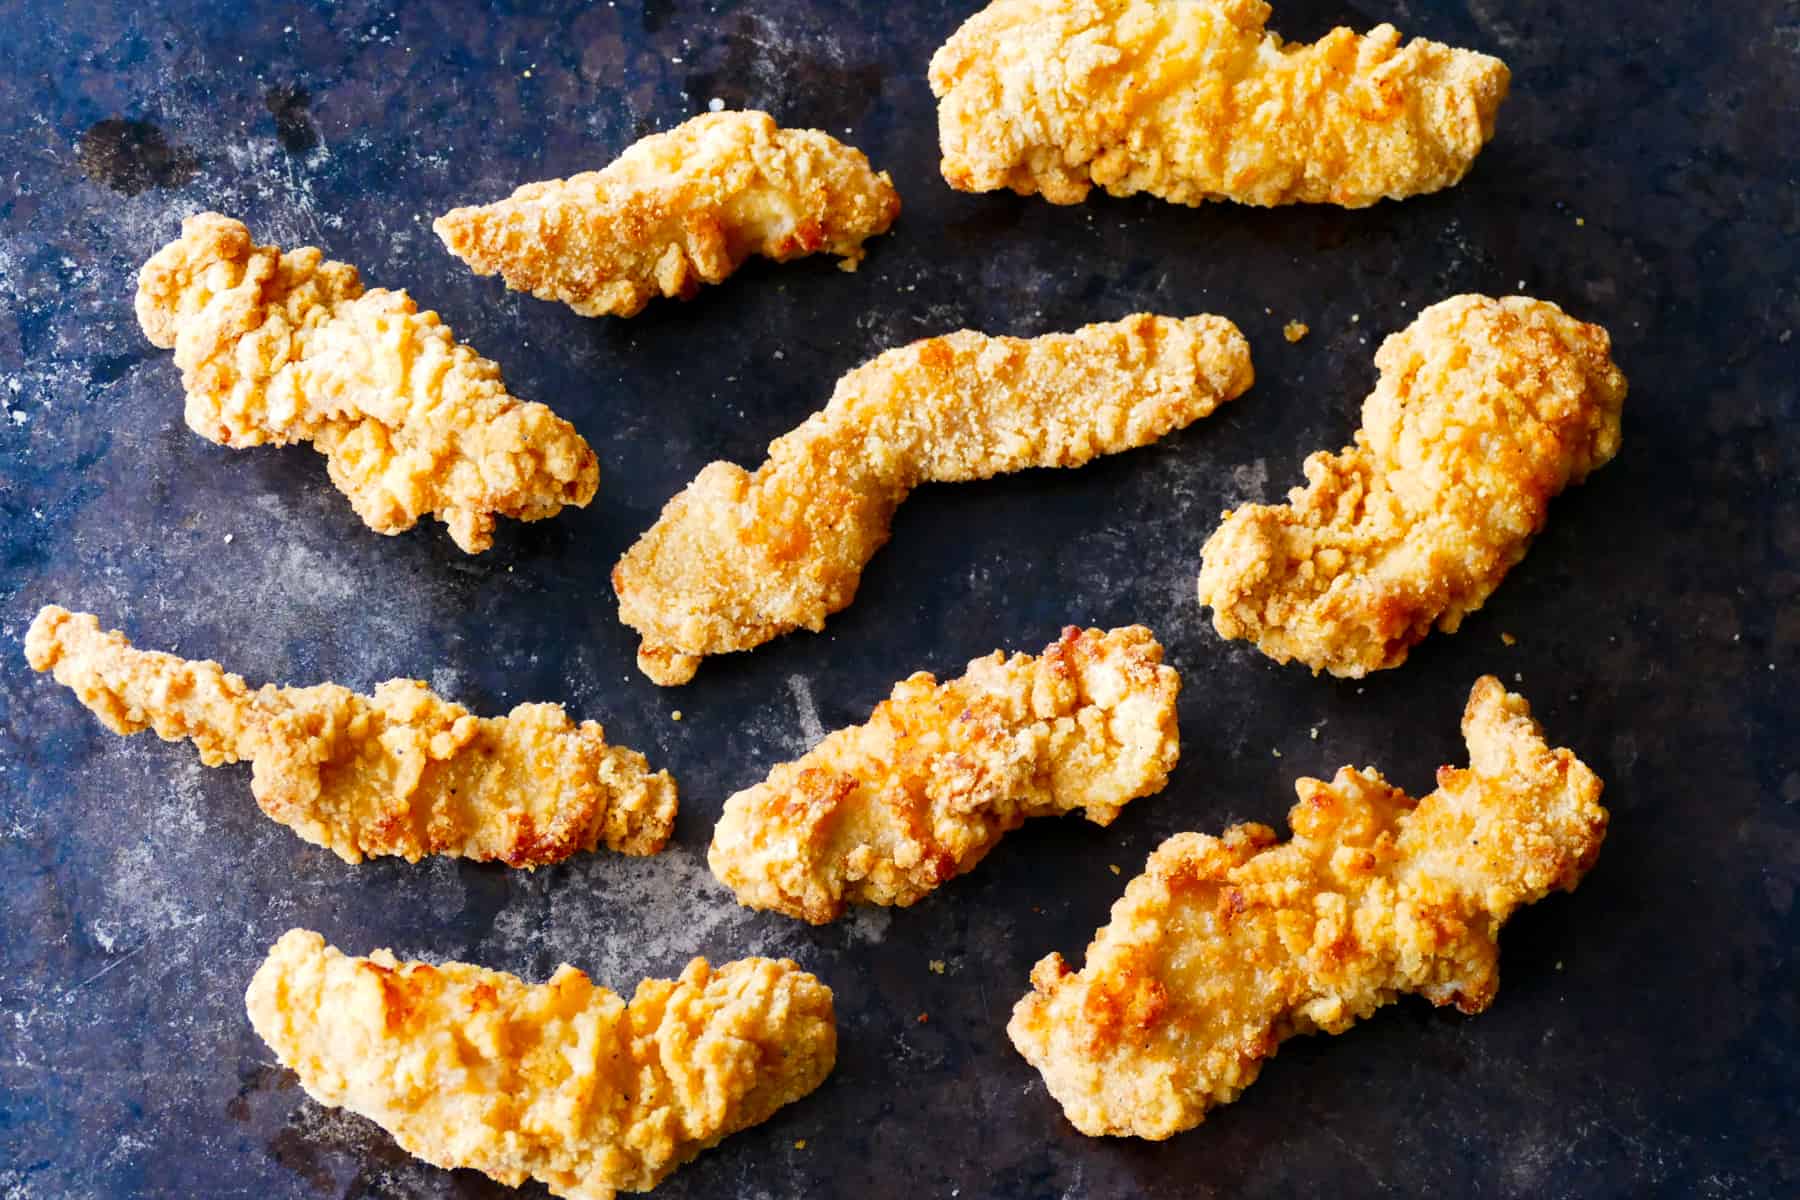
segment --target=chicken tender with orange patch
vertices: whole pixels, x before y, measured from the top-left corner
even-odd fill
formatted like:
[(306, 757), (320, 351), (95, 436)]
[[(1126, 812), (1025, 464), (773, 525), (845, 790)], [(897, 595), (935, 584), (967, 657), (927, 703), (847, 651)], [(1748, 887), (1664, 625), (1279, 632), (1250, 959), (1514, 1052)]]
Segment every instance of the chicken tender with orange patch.
[(997, 0), (968, 20), (933, 57), (929, 75), (939, 109), (942, 175), (956, 189), (978, 192), (1007, 188), (1063, 205), (1081, 202), (1096, 183), (1114, 196), (1145, 192), (1182, 205), (1224, 199), (1254, 205), (1325, 203), (1355, 208), (1440, 190), (1459, 182), (1494, 132), (1496, 113), (1509, 88), (1509, 70), (1496, 58), (1419, 39), (1403, 45), (1399, 31), (1384, 23), (1363, 36), (1339, 27), (1313, 45), (1287, 44), (1264, 28), (1272, 9), (1260, 0)]
[(309, 441), (327, 460), (329, 475), (370, 529), (390, 536), (412, 528), (424, 514), (442, 519), (459, 548), (474, 554), (489, 548), (497, 515), (528, 521), (551, 517), (566, 505), (586, 506), (598, 486), (597, 457), (571, 425), (542, 404), (524, 402), (508, 394), (498, 366), (457, 341), (433, 311), (420, 312), (405, 291), (365, 290), (354, 266), (324, 259), (313, 246), (287, 252), (253, 243), (243, 223), (212, 212), (185, 219), (182, 236), (159, 251), (141, 270), (135, 310), (149, 341), (174, 352), (186, 392), (186, 421), (200, 436), (233, 448)]
[(827, 407), (770, 445), (768, 460), (753, 474), (725, 461), (708, 465), (616, 565), (612, 577), (622, 621), (642, 634), (638, 666), (665, 687), (689, 681), (706, 655), (749, 649), (797, 628), (820, 631), (827, 617), (852, 602), (864, 566), (887, 539), (892, 513), (914, 487), (924, 483), (974, 480), (1033, 467), (1075, 467), (1102, 455), (1145, 445), (1214, 411), (1250, 387), (1253, 377), (1247, 342), (1235, 326), (1218, 316), (1170, 318), (1138, 314), (1119, 321), (1025, 340), (962, 331), (888, 351), (841, 378)]
[(1236, 1100), (1287, 1036), (1320, 1031), (1337, 1034), (1408, 992), (1471, 1014), (1485, 1010), (1498, 991), (1498, 929), (1516, 909), (1559, 889), (1572, 891), (1597, 858), (1608, 820), (1599, 779), (1568, 750), (1548, 748), (1523, 699), (1486, 676), (1474, 686), (1462, 723), (1471, 766), (1439, 769), (1436, 791), (1416, 802), (1371, 770), (1341, 769), (1330, 783), (1301, 778), (1287, 843), (1262, 824), (1236, 825), (1219, 838), (1186, 832), (1160, 845), (1096, 934), (1079, 973), (1051, 953), (1032, 972), (1033, 991), (1016, 1005), (1008, 1030), (1014, 1045), (1041, 1074), (1070, 1121), (1085, 1134), (1163, 1139), (1199, 1123), (1210, 1108)]
[(521, 186), (508, 198), (488, 205), (456, 208), (435, 221), (434, 228), (449, 250), (483, 276), (499, 273), (510, 288), (566, 304), (584, 316), (633, 316), (656, 296), (691, 298), (703, 283), (719, 284), (753, 254), (782, 262), (820, 252), (839, 255), (841, 268), (852, 272), (863, 258), (863, 241), (887, 231), (900, 212), (900, 200), (886, 172), (875, 174), (863, 153), (817, 130), (783, 130), (764, 112), (709, 113), (637, 142), (603, 170)]
[(559, 704), (520, 704), (504, 718), (480, 718), (438, 697), (419, 681), (391, 679), (366, 697), (334, 684), (254, 690), (215, 663), (134, 649), (121, 633), (101, 631), (96, 617), (47, 605), (25, 635), (25, 654), (35, 671), (49, 671), (113, 732), (129, 736), (150, 727), (165, 741), (191, 740), (208, 766), (251, 761), (253, 794), (265, 814), (353, 864), (367, 856), (396, 855), (413, 862), (426, 855), (446, 855), (534, 868), (604, 844), (625, 854), (644, 855), (660, 851), (671, 833), (677, 805), (676, 785), (666, 772), (650, 773), (643, 755), (607, 744), (599, 723), (572, 723)]
[(1109, 825), (1128, 801), (1161, 790), (1179, 757), (1178, 674), (1162, 663), (1162, 648), (1147, 629), (1137, 625), (1107, 632), (1071, 626), (1038, 657), (995, 653), (970, 663), (966, 675), (942, 684), (925, 671), (900, 682), (867, 723), (834, 732), (801, 759), (776, 766), (767, 780), (728, 799), (709, 852), (710, 867), (747, 908), (771, 909), (818, 924), (835, 920), (850, 903), (910, 906), (944, 882), (974, 868), (1000, 840), (1030, 817), (1060, 815), (1080, 808), (1095, 825)]
[(1249, 505), (1229, 512), (1205, 545), (1197, 592), (1222, 637), (1247, 638), (1280, 663), (1296, 659), (1315, 670), (1352, 678), (1400, 664), (1433, 627), (1450, 634), (1485, 601), (1545, 525), (1550, 499), (1610, 460), (1619, 449), (1627, 381), (1612, 360), (1606, 330), (1573, 319), (1553, 304), (1522, 297), (1494, 299), (1466, 294), (1425, 309), (1409, 327), (1385, 340), (1375, 358), (1381, 377), (1364, 404), (1354, 443), (1336, 454), (1316, 452), (1303, 464), (1308, 486), (1292, 490), (1285, 506)]
[(611, 1200), (618, 1191), (648, 1191), (697, 1154), (815, 1090), (835, 1065), (836, 1029), (832, 991), (791, 961), (749, 958), (715, 968), (695, 957), (678, 979), (642, 981), (629, 1003), (567, 964), (534, 987), (509, 974), (460, 963), (401, 962), (384, 949), (365, 958), (344, 956), (316, 933), (294, 928), (276, 943), (250, 983), (245, 1003), (253, 1027), (316, 1102), (370, 1118), (414, 1156), (444, 1168), (472, 1168), (512, 1187), (534, 1178), (569, 1200)]

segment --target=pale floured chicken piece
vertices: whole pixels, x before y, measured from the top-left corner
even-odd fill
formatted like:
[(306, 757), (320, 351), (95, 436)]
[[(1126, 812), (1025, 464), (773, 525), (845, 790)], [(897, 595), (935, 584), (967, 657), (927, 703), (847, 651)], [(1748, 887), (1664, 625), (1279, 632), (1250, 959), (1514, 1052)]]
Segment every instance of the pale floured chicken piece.
[(506, 199), (487, 205), (457, 208), (437, 219), (433, 227), (450, 251), (482, 275), (499, 273), (510, 288), (565, 303), (584, 316), (633, 316), (656, 296), (691, 298), (702, 283), (720, 283), (754, 254), (782, 262), (819, 252), (839, 255), (841, 268), (853, 271), (864, 256), (863, 241), (887, 231), (900, 212), (899, 198), (887, 173), (874, 173), (864, 153), (817, 130), (784, 130), (762, 111), (708, 113), (636, 142), (604, 170), (524, 185)]
[(24, 650), (33, 669), (51, 672), (111, 730), (125, 736), (150, 728), (167, 741), (191, 740), (207, 766), (250, 761), (254, 796), (266, 815), (353, 864), (368, 856), (456, 856), (533, 868), (603, 845), (634, 856), (658, 852), (670, 836), (677, 807), (677, 787), (666, 771), (650, 774), (642, 754), (605, 743), (602, 726), (589, 720), (575, 725), (558, 704), (520, 704), (505, 718), (481, 718), (431, 693), (421, 681), (390, 680), (365, 697), (333, 683), (301, 688), (251, 687), (215, 663), (134, 649), (120, 632), (102, 632), (96, 617), (46, 605), (27, 631)]
[(975, 480), (1031, 467), (1077, 467), (1101, 455), (1143, 446), (1214, 411), (1252, 385), (1248, 343), (1229, 320), (1205, 315), (1179, 319), (1138, 314), (1119, 321), (1025, 340), (962, 331), (888, 351), (841, 378), (827, 407), (770, 445), (768, 460), (753, 474), (725, 461), (712, 463), (665, 507), (657, 523), (624, 555), (612, 574), (622, 621), (642, 634), (638, 666), (665, 687), (689, 681), (704, 656), (749, 649), (797, 628), (820, 631), (827, 617), (852, 602), (864, 566), (887, 538), (893, 511), (921, 483)]
[(1308, 486), (1291, 490), (1286, 506), (1251, 505), (1229, 512), (1204, 547), (1198, 590), (1201, 603), (1213, 606), (1215, 628), (1226, 638), (1249, 638), (1268, 656), (1348, 678), (1399, 665), (1433, 627), (1451, 633), (1484, 602), (1544, 526), (1550, 499), (1610, 460), (1619, 449), (1626, 380), (1612, 360), (1606, 330), (1577, 321), (1552, 304), (1518, 296), (1498, 300), (1472, 295), (1449, 299), (1422, 311), (1409, 327), (1385, 340), (1375, 358), (1381, 377), (1365, 404), (1354, 444), (1335, 454), (1316, 452), (1303, 464)]
[(287, 252), (254, 244), (243, 222), (204, 212), (183, 221), (182, 236), (151, 257), (140, 273), (135, 312), (151, 343), (174, 350), (186, 393), (186, 423), (202, 437), (235, 448), (308, 441), (327, 458), (329, 475), (370, 528), (386, 535), (404, 532), (426, 514), (440, 518), (463, 551), (475, 554), (490, 547), (496, 515), (534, 521), (591, 501), (598, 483), (597, 457), (573, 427), (542, 404), (522, 402), (508, 393), (498, 366), (456, 340), (434, 311), (421, 312), (405, 291), (365, 290), (354, 266), (325, 259), (313, 246)]
[(1034, 991), (1018, 1002), (1007, 1030), (1015, 1046), (1040, 1072), (1071, 1123), (1088, 1136), (1127, 1135), (1159, 1140), (1198, 1124), (1210, 1108), (1236, 1100), (1287, 1036), (1321, 1031), (1336, 1034), (1407, 992), (1475, 1014), (1489, 1005), (1498, 988), (1498, 929), (1515, 910), (1557, 889), (1572, 890), (1596, 860), (1608, 821), (1598, 777), (1568, 750), (1548, 748), (1523, 699), (1486, 676), (1476, 683), (1462, 721), (1471, 767), (1439, 769), (1437, 791), (1415, 802), (1371, 770), (1341, 769), (1331, 783), (1301, 778), (1288, 843), (1258, 823), (1235, 826), (1219, 838), (1186, 832), (1163, 842), (1115, 906), (1077, 974), (1055, 953), (1038, 962), (1032, 973)]
[(1061, 204), (1079, 203), (1096, 183), (1115, 196), (1145, 192), (1182, 205), (1224, 199), (1247, 204), (1326, 203), (1355, 208), (1443, 189), (1460, 181), (1493, 133), (1496, 113), (1509, 88), (1509, 70), (1496, 58), (1420, 39), (1402, 45), (1400, 32), (1385, 23), (1361, 36), (1339, 27), (1313, 45), (1287, 45), (1264, 28), (1272, 9), (1260, 0), (997, 0), (966, 22), (932, 58), (929, 81), (938, 98), (943, 177), (956, 189), (980, 192), (1006, 188)]
[(866, 724), (835, 731), (799, 760), (776, 766), (766, 781), (730, 797), (715, 831), (708, 864), (746, 907), (775, 910), (817, 924), (837, 919), (849, 903), (907, 906), (974, 866), (1009, 832), (1031, 817), (1060, 815), (1080, 808), (1096, 825), (1109, 825), (1126, 802), (1161, 790), (1179, 757), (1176, 671), (1162, 664), (1162, 648), (1147, 629), (1133, 625), (1108, 632), (1070, 627), (1039, 656), (993, 654), (970, 663), (966, 675), (942, 684), (923, 671), (898, 684)]
[(629, 1002), (565, 964), (544, 985), (528, 985), (513, 975), (461, 963), (401, 962), (382, 949), (365, 958), (345, 956), (315, 933), (294, 928), (277, 942), (249, 985), (245, 1004), (253, 1026), (316, 1102), (353, 1111), (383, 1127), (409, 1153), (443, 1168), (472, 1168), (512, 1187), (534, 1178), (570, 1200), (610, 1200), (619, 1191), (649, 1191), (681, 1165), (733, 1133), (757, 1124), (819, 1087), (835, 1063), (836, 1031), (832, 991), (792, 961), (747, 957), (716, 969), (695, 957), (677, 980), (644, 980)]

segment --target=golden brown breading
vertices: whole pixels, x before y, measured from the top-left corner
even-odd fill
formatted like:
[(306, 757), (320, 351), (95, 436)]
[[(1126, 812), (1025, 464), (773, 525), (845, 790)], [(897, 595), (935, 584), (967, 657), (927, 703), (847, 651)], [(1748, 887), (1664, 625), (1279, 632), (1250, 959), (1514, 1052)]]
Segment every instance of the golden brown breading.
[(561, 965), (546, 984), (532, 986), (509, 974), (460, 963), (401, 963), (383, 949), (366, 958), (346, 957), (313, 932), (294, 928), (277, 941), (247, 990), (246, 1005), (253, 1026), (316, 1102), (353, 1111), (381, 1125), (406, 1151), (441, 1168), (474, 1168), (510, 1186), (537, 1178), (555, 1195), (580, 1200), (611, 1200), (617, 1190), (648, 1191), (695, 1155), (813, 1091), (835, 1065), (836, 1033), (832, 991), (791, 961), (749, 957), (713, 971), (704, 958), (694, 958), (678, 980), (642, 981), (629, 1004), (575, 968)]
[(1509, 71), (1498, 59), (1420, 39), (1402, 46), (1399, 31), (1384, 23), (1363, 37), (1339, 27), (1313, 45), (1287, 45), (1264, 29), (1271, 8), (1260, 0), (997, 0), (964, 24), (932, 58), (929, 82), (938, 97), (942, 172), (953, 188), (976, 192), (1006, 188), (1061, 204), (1079, 203), (1096, 183), (1115, 196), (1146, 192), (1183, 205), (1221, 199), (1262, 206), (1300, 202), (1358, 207), (1438, 190), (1459, 182), (1493, 133), (1496, 113), (1508, 90)]
[(1547, 747), (1525, 701), (1486, 676), (1474, 686), (1462, 723), (1472, 767), (1439, 769), (1437, 790), (1416, 803), (1372, 770), (1341, 769), (1331, 783), (1302, 777), (1289, 821), (1295, 836), (1284, 844), (1262, 824), (1236, 825), (1220, 839), (1187, 832), (1163, 842), (1112, 909), (1110, 925), (1098, 931), (1078, 974), (1053, 952), (1032, 971), (1034, 991), (1019, 1001), (1007, 1030), (1015, 1046), (1040, 1072), (1070, 1121), (1085, 1134), (1165, 1138), (1199, 1123), (1210, 1108), (1236, 1099), (1288, 1036), (1319, 1031), (1336, 1034), (1407, 992), (1477, 1014), (1497, 993), (1498, 929), (1513, 911), (1558, 889), (1572, 890), (1597, 858), (1607, 823), (1599, 779), (1568, 750)]
[(1179, 680), (1150, 631), (1136, 625), (1107, 632), (1071, 626), (1039, 656), (993, 654), (970, 662), (967, 674), (942, 685), (922, 671), (899, 683), (866, 724), (835, 731), (798, 761), (777, 765), (767, 780), (728, 799), (708, 856), (713, 871), (747, 907), (771, 909), (818, 924), (836, 919), (850, 902), (907, 906), (976, 864), (1009, 832), (1028, 818), (1085, 809), (1086, 818), (1104, 827), (1129, 800), (1160, 791), (1180, 755), (1176, 708)]
[(1214, 609), (1214, 627), (1226, 638), (1251, 638), (1266, 655), (1350, 678), (1400, 664), (1433, 627), (1453, 633), (1466, 615), (1480, 607), (1545, 524), (1549, 499), (1614, 457), (1627, 381), (1611, 360), (1606, 330), (1574, 320), (1553, 304), (1520, 297), (1459, 296), (1428, 308), (1405, 330), (1386, 339), (1375, 358), (1381, 377), (1365, 404), (1355, 443), (1336, 454), (1316, 452), (1303, 464), (1309, 486), (1291, 490), (1286, 506), (1249, 505), (1229, 512), (1203, 549), (1198, 598)]
[(216, 663), (133, 649), (119, 632), (101, 632), (96, 617), (46, 605), (28, 629), (24, 650), (33, 669), (50, 672), (111, 730), (126, 736), (150, 727), (166, 741), (192, 740), (207, 766), (251, 760), (253, 794), (266, 815), (353, 864), (370, 855), (397, 855), (414, 862), (427, 853), (494, 861), (531, 869), (604, 844), (625, 854), (642, 855), (660, 851), (670, 835), (677, 807), (677, 787), (666, 771), (650, 774), (642, 754), (605, 744), (602, 726), (590, 720), (574, 725), (558, 704), (519, 704), (505, 718), (480, 718), (436, 696), (419, 681), (391, 679), (366, 698), (333, 683), (302, 688), (250, 687)]
[(886, 172), (875, 174), (863, 153), (817, 130), (783, 130), (764, 112), (709, 113), (637, 142), (604, 170), (524, 185), (504, 200), (486, 206), (454, 208), (433, 225), (449, 250), (482, 275), (500, 273), (508, 287), (567, 304), (582, 315), (635, 315), (656, 295), (690, 298), (702, 283), (720, 283), (755, 253), (781, 262), (823, 251), (841, 256), (840, 267), (853, 272), (863, 256), (863, 240), (886, 232), (900, 212), (900, 200)]
[(841, 378), (827, 407), (769, 446), (769, 459), (753, 474), (725, 461), (712, 463), (665, 507), (657, 523), (621, 558), (612, 575), (622, 621), (642, 634), (638, 666), (665, 687), (689, 681), (704, 656), (752, 648), (796, 628), (820, 631), (827, 616), (852, 602), (863, 567), (887, 538), (891, 514), (912, 488), (922, 483), (971, 480), (1032, 467), (1069, 467), (1150, 442), (1205, 415), (1250, 387), (1253, 377), (1247, 343), (1234, 324), (1213, 315), (1179, 319), (1141, 315), (1027, 340), (963, 331), (888, 351)]
[(599, 481), (596, 456), (571, 425), (542, 405), (508, 395), (498, 367), (455, 339), (433, 311), (420, 312), (405, 291), (364, 290), (356, 269), (307, 246), (291, 252), (254, 244), (244, 224), (212, 212), (186, 218), (181, 235), (143, 265), (136, 300), (137, 317), (150, 342), (174, 350), (186, 393), (186, 423), (204, 438), (235, 448), (308, 441), (327, 458), (330, 477), (370, 528), (388, 535), (410, 529), (423, 514), (436, 515), (463, 551), (476, 554), (490, 546), (496, 515), (534, 521), (591, 501)]

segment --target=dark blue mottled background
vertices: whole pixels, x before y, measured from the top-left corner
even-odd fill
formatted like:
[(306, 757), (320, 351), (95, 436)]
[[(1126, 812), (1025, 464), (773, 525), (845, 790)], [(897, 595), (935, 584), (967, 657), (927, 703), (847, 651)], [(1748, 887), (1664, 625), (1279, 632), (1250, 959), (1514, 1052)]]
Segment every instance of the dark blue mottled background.
[[(938, 181), (926, 58), (975, 3), (266, 4), (7, 3), (0, 18), (0, 1196), (494, 1196), (487, 1180), (415, 1164), (369, 1123), (310, 1104), (245, 1023), (240, 992), (269, 941), (299, 923), (351, 950), (465, 958), (540, 979), (564, 958), (617, 986), (677, 969), (689, 954), (791, 953), (838, 989), (841, 1064), (818, 1094), (700, 1158), (661, 1189), (667, 1197), (865, 1197), (1794, 1195), (1797, 1167), (1795, 892), (1800, 877), (1800, 752), (1796, 752), (1796, 259), (1800, 5), (1792, 1), (1278, 3), (1276, 25), (1292, 37), (1375, 22), (1504, 55), (1515, 72), (1498, 139), (1459, 189), (1370, 211), (1199, 209), (1098, 198), (1081, 208), (951, 192)], [(1291, 1042), (1242, 1101), (1172, 1142), (1091, 1141), (1074, 1134), (1001, 1030), (1037, 956), (1080, 948), (1151, 847), (1171, 832), (1284, 816), (1293, 775), (1372, 763), (1417, 789), (1461, 753), (1455, 721), (1479, 672), (1499, 671), (1607, 781), (1614, 831), (1588, 883), (1519, 916), (1508, 929), (1499, 1002), (1476, 1020), (1408, 1000), (1345, 1038)], [(758, 461), (764, 444), (822, 403), (837, 375), (893, 343), (962, 326), (1027, 335), (1144, 309), (1223, 312), (1251, 336), (1260, 380), (1245, 400), (1165, 443), (1083, 469), (921, 491), (830, 631), (709, 663), (691, 687), (662, 693), (637, 675), (606, 579), (613, 560), (706, 460)], [(1633, 387), (1622, 456), (1555, 506), (1550, 529), (1481, 614), (1365, 684), (1318, 680), (1217, 640), (1192, 595), (1198, 550), (1222, 506), (1281, 495), (1307, 452), (1347, 441), (1380, 338), (1427, 304), (1459, 291), (1531, 292), (1609, 327)], [(489, 713), (524, 699), (560, 700), (677, 773), (685, 802), (674, 849), (650, 862), (601, 854), (532, 875), (456, 862), (343, 864), (257, 813), (244, 768), (204, 771), (187, 748), (115, 738), (21, 661), (17, 639), (40, 603), (93, 610), (146, 645), (217, 658), (255, 681), (372, 683), (406, 674)], [(826, 728), (861, 719), (894, 679), (1002, 647), (1040, 648), (1064, 622), (1152, 624), (1184, 676), (1184, 762), (1168, 790), (1101, 832), (1071, 818), (1018, 832), (977, 871), (911, 911), (866, 913), (822, 931), (737, 909), (704, 871), (703, 848), (722, 800)], [(379, 285), (404, 286), (588, 436), (604, 464), (600, 499), (550, 522), (502, 527), (492, 553), (464, 558), (436, 525), (390, 540), (366, 532), (306, 448), (231, 453), (184, 428), (176, 369), (139, 334), (130, 305), (136, 266), (200, 208), (240, 215), (263, 240), (317, 243)], [(714, 97), (845, 134), (896, 177), (906, 212), (855, 277), (820, 261), (748, 268), (726, 285), (628, 321), (590, 321), (471, 276), (428, 232), (433, 215), (532, 180), (600, 166), (634, 138), (703, 110)], [(1278, 331), (1295, 316), (1315, 331), (1294, 347)]]

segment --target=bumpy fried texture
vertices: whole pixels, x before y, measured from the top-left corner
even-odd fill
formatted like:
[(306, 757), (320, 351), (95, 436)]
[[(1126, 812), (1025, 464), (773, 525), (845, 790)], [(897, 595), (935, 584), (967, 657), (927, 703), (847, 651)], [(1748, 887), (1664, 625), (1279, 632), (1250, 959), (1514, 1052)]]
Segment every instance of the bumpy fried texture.
[(567, 964), (538, 987), (505, 973), (459, 963), (401, 963), (384, 949), (365, 958), (344, 956), (315, 933), (295, 928), (278, 940), (247, 990), (246, 1005), (253, 1026), (319, 1104), (350, 1109), (382, 1126), (407, 1152), (442, 1168), (473, 1168), (514, 1187), (533, 1177), (571, 1200), (611, 1200), (617, 1191), (648, 1191), (698, 1153), (816, 1089), (835, 1065), (836, 1035), (832, 991), (791, 961), (749, 957), (715, 970), (696, 957), (677, 980), (644, 980), (629, 1004)]
[(669, 838), (677, 806), (676, 786), (666, 772), (650, 774), (642, 754), (606, 744), (598, 722), (572, 723), (558, 704), (521, 704), (503, 718), (480, 718), (435, 696), (420, 681), (389, 680), (365, 698), (333, 683), (302, 688), (250, 687), (212, 661), (191, 662), (166, 653), (135, 650), (119, 632), (101, 632), (97, 618), (48, 605), (39, 612), (24, 640), (28, 662), (37, 671), (49, 671), (110, 729), (125, 736), (150, 728), (166, 741), (191, 740), (208, 767), (248, 760), (253, 764), (253, 794), (266, 815), (353, 864), (366, 856), (397, 855), (413, 861), (430, 854), (492, 860), (530, 869), (600, 845), (633, 855), (654, 854)]
[(1220, 839), (1188, 832), (1160, 845), (1096, 935), (1079, 974), (1053, 952), (1032, 971), (1034, 990), (1017, 1004), (1007, 1031), (1016, 1047), (1039, 1070), (1070, 1121), (1085, 1134), (1164, 1138), (1199, 1123), (1210, 1108), (1236, 1100), (1287, 1036), (1320, 1031), (1336, 1034), (1407, 992), (1477, 1014), (1497, 993), (1498, 931), (1511, 912), (1558, 889), (1572, 890), (1595, 861), (1608, 823), (1599, 779), (1567, 749), (1549, 749), (1523, 700), (1487, 676), (1474, 686), (1462, 723), (1472, 766), (1439, 769), (1437, 790), (1416, 803), (1373, 771), (1343, 768), (1331, 782), (1300, 778), (1287, 843), (1262, 824), (1236, 825)]
[(1459, 182), (1493, 133), (1496, 113), (1508, 90), (1509, 72), (1498, 59), (1420, 39), (1402, 46), (1399, 31), (1384, 23), (1363, 37), (1340, 27), (1313, 45), (1287, 45), (1264, 29), (1271, 8), (1258, 0), (997, 0), (963, 25), (930, 62), (930, 84), (938, 98), (943, 177), (958, 190), (1038, 193), (1058, 205), (1081, 202), (1095, 183), (1116, 196), (1144, 192), (1184, 205), (1222, 199), (1263, 206), (1300, 202), (1358, 207), (1438, 190)]
[(456, 208), (438, 219), (433, 227), (451, 252), (484, 276), (498, 272), (510, 288), (567, 304), (583, 316), (634, 316), (655, 296), (690, 298), (702, 283), (720, 283), (753, 254), (784, 261), (819, 252), (840, 255), (842, 269), (854, 270), (863, 256), (863, 240), (887, 231), (899, 213), (900, 201), (886, 172), (875, 174), (863, 153), (816, 130), (781, 130), (765, 112), (726, 112), (699, 116), (669, 131), (643, 138), (602, 171), (524, 185), (506, 199), (486, 206)]
[(199, 435), (232, 448), (308, 441), (327, 458), (329, 475), (371, 530), (396, 535), (430, 513), (444, 522), (460, 548), (474, 554), (490, 546), (496, 515), (534, 521), (591, 501), (599, 481), (596, 457), (574, 428), (541, 404), (523, 402), (507, 393), (498, 366), (457, 341), (433, 311), (420, 312), (404, 291), (364, 290), (356, 270), (308, 246), (291, 252), (254, 244), (244, 224), (214, 212), (185, 219), (182, 236), (159, 251), (142, 268), (136, 300), (137, 317), (150, 342), (173, 351), (186, 388), (186, 422)]
[(1214, 315), (1177, 319), (1137, 314), (1121, 321), (1025, 340), (962, 331), (889, 351), (842, 377), (827, 407), (770, 445), (769, 458), (753, 475), (730, 462), (714, 462), (666, 506), (656, 524), (626, 553), (612, 573), (622, 621), (642, 634), (638, 666), (665, 687), (689, 681), (704, 656), (752, 648), (799, 627), (818, 632), (827, 617), (852, 602), (864, 566), (886, 539), (897, 505), (918, 484), (979, 479), (1032, 467), (1069, 467), (1153, 441), (1202, 417), (1249, 388), (1253, 378), (1247, 342), (1233, 324)]
[(993, 654), (971, 662), (966, 675), (942, 684), (923, 671), (898, 684), (866, 724), (836, 731), (798, 761), (777, 765), (767, 780), (728, 799), (709, 852), (710, 867), (745, 906), (778, 911), (818, 924), (838, 918), (848, 903), (909, 906), (947, 880), (970, 870), (1009, 832), (1030, 817), (1058, 815), (1080, 808), (1094, 824), (1108, 825), (1128, 801), (1161, 790), (1179, 755), (1176, 701), (1180, 681), (1150, 631), (1137, 625), (1107, 632), (1069, 628), (1039, 656)]
[(1552, 304), (1521, 297), (1460, 296), (1427, 308), (1407, 329), (1385, 340), (1376, 357), (1381, 377), (1365, 404), (1355, 443), (1336, 454), (1316, 452), (1303, 464), (1309, 486), (1292, 490), (1286, 506), (1250, 505), (1228, 513), (1204, 548), (1198, 592), (1223, 637), (1252, 639), (1266, 655), (1348, 678), (1399, 665), (1433, 627), (1453, 633), (1468, 613), (1478, 610), (1546, 522), (1549, 499), (1611, 459), (1618, 450), (1626, 379), (1610, 359), (1605, 330), (1577, 321)]

